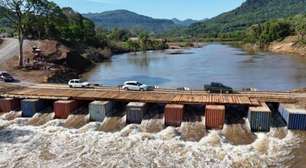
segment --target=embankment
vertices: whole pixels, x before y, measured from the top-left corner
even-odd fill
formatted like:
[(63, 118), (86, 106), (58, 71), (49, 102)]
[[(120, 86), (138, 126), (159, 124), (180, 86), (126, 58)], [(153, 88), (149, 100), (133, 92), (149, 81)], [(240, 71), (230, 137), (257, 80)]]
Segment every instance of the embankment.
[(268, 50), (272, 52), (280, 53), (291, 54), (297, 55), (306, 56), (306, 45), (299, 42), (297, 36), (290, 36), (279, 42), (274, 42), (269, 45)]
[(248, 43), (244, 44), (241, 44), (241, 47), (249, 52), (267, 51), (275, 53), (286, 54), (295, 55), (306, 56), (306, 44), (302, 44), (302, 43), (298, 41), (298, 37), (296, 36), (289, 36), (284, 39), (285, 40), (279, 41), (275, 41), (269, 44), (263, 45), (265, 46), (261, 46), (258, 44), (252, 44)]
[[(0, 66), (0, 69), (8, 71), (20, 80), (24, 81), (42, 83), (46, 82), (57, 83), (64, 83), (68, 80), (72, 78), (78, 78), (79, 74), (83, 73), (93, 67), (95, 63), (100, 62), (110, 57), (111, 53), (107, 50), (103, 49), (98, 49), (85, 46), (79, 47), (69, 47), (57, 41), (51, 40), (26, 40), (25, 43), (23, 53), (24, 53), (25, 67), (21, 69), (17, 67), (18, 63), (18, 41), (14, 39), (6, 39), (6, 41), (14, 42), (9, 45), (11, 50), (15, 52), (9, 52), (6, 46), (2, 47), (5, 42), (1, 45), (0, 49), (1, 53), (0, 56), (4, 58)], [(41, 51), (41, 56), (38, 58), (34, 58), (33, 50), (33, 46), (38, 47)]]

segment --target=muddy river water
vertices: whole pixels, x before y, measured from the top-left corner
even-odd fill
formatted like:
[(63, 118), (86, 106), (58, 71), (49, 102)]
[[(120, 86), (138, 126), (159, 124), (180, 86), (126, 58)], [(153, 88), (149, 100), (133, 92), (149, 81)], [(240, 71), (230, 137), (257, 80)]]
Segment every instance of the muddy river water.
[(241, 49), (228, 44), (213, 43), (209, 43), (200, 48), (196, 48), (183, 50), (184, 54), (174, 55), (169, 53), (174, 51), (155, 51), (144, 53), (141, 52), (136, 54), (131, 53), (127, 54), (116, 55), (109, 61), (99, 64), (95, 69), (84, 75), (84, 78), (92, 82), (108, 85), (119, 85), (128, 80), (137, 80), (147, 84), (168, 88), (187, 87), (195, 89), (202, 89), (204, 84), (215, 81), (220, 82), (238, 89), (245, 88), (256, 88), (260, 90), (286, 90), (294, 88), (306, 87), (306, 59), (299, 56), (293, 56), (269, 53), (267, 52), (249, 53)]
[[(170, 127), (164, 128), (159, 125), (163, 122), (158, 119), (149, 119), (143, 122), (139, 125), (124, 125), (125, 118), (116, 117), (114, 118), (107, 118), (101, 123), (91, 122), (78, 129), (68, 128), (64, 128), (65, 120), (51, 120), (42, 125), (28, 125), (30, 119), (17, 119), (9, 121), (0, 118), (0, 167), (53, 167), (60, 168), (83, 167), (87, 168), (96, 167), (129, 167), (133, 168), (152, 167), (192, 167), (196, 168), (203, 167), (248, 167), (252, 168), (261, 167), (304, 167), (306, 155), (306, 132), (290, 131), (283, 127), (277, 128), (272, 128), (269, 133), (260, 133), (252, 134), (246, 124), (237, 124), (227, 125), (221, 130), (206, 130), (202, 123), (197, 123), (185, 122), (178, 128)], [(107, 127), (116, 128), (109, 132)]]
[[(177, 128), (163, 126), (164, 121), (162, 116), (158, 116), (146, 118), (138, 125), (125, 125), (126, 115), (109, 117), (102, 122), (88, 122), (88, 115), (77, 115), (71, 116), (66, 120), (53, 119), (55, 113), (37, 114), (33, 119), (16, 118), (19, 113), (12, 112), (5, 114), (0, 114), (0, 168), (27, 167), (73, 168), (82, 167), (87, 168), (98, 167), (141, 168), (145, 167), (152, 168), (158, 167), (165, 168), (183, 167), (194, 168), (206, 167), (221, 168), (242, 168), (271, 167), (275, 168), (290, 167), (304, 168), (306, 164), (306, 132), (289, 130), (285, 127), (274, 127), (267, 133), (252, 133), (245, 118), (241, 122), (233, 124), (226, 124), (222, 130), (206, 130), (202, 119), (194, 122), (185, 121)], [(236, 88), (251, 87), (262, 89), (284, 90), (306, 86), (306, 59), (300, 57), (267, 53), (250, 54), (238, 48), (223, 44), (213, 43), (200, 48), (185, 50), (189, 54), (172, 55), (165, 51), (158, 51), (134, 54), (124, 54), (115, 56), (108, 62), (101, 64), (85, 76), (91, 81), (108, 85), (118, 85), (127, 80), (138, 80), (150, 84), (158, 85), (162, 87), (179, 87), (184, 86), (199, 89), (206, 83), (213, 81), (219, 81)]]

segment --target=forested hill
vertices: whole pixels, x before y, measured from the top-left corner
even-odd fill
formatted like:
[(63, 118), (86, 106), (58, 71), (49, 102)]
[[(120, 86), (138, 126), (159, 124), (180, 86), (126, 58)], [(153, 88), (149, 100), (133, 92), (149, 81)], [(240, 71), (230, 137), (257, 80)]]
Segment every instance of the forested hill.
[(171, 29), (175, 27), (176, 27), (176, 25), (172, 20), (162, 19), (156, 19), (138, 14), (127, 10), (113, 10), (115, 11), (110, 11), (99, 13), (93, 13), (83, 14), (83, 16), (88, 18), (95, 22), (96, 26), (100, 26), (105, 28), (108, 29), (118, 28), (123, 29), (135, 30), (152, 32), (157, 33), (163, 32)]
[(197, 35), (213, 35), (213, 34), (229, 32), (246, 29), (245, 28), (257, 23), (261, 23), (273, 19), (281, 18), (293, 15), (304, 13), (306, 12), (306, 0), (248, 0), (239, 7), (229, 12), (224, 13), (220, 15), (206, 21), (193, 24), (188, 31), (192, 34)]
[(176, 25), (181, 26), (190, 26), (190, 25), (195, 23), (199, 21), (191, 19), (181, 20), (180, 20), (176, 18), (173, 18), (172, 20)]

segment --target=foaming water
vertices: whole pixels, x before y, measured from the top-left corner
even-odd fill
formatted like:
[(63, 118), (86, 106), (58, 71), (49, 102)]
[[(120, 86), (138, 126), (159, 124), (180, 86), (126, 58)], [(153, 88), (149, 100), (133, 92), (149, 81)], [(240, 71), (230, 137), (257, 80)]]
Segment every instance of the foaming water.
[[(103, 123), (96, 122), (92, 122), (85, 125), (79, 129), (70, 129), (63, 127), (68, 120), (52, 120), (41, 126), (34, 126), (28, 125), (29, 119), (17, 119), (9, 121), (0, 119), (0, 167), (58, 167), (62, 168), (79, 167), (191, 167), (282, 167), (286, 166), (291, 167), (296, 164), (301, 165), (306, 162), (302, 158), (305, 154), (306, 132), (295, 132), (286, 130), (286, 128), (274, 128), (268, 133), (260, 133), (252, 134), (244, 124), (230, 125), (226, 125), (223, 130), (213, 130), (207, 131), (198, 123), (183, 122), (182, 126), (178, 128), (168, 127), (156, 133), (146, 132), (143, 128), (143, 124), (140, 125), (132, 124), (125, 126), (125, 116), (123, 117), (114, 117), (106, 118)], [(244, 143), (231, 139), (234, 135), (243, 138), (252, 137), (252, 142)], [(197, 135), (196, 131), (201, 131), (200, 136)], [(189, 128), (191, 133), (187, 134)], [(108, 131), (100, 130), (104, 129)]]
[(17, 117), (21, 117), (22, 112), (17, 112), (11, 111), (11, 112), (3, 114), (1, 117), (2, 119), (9, 120), (13, 120), (17, 118)]
[(118, 131), (124, 127), (126, 122), (126, 116), (122, 116), (124, 117), (106, 117), (102, 123), (101, 124), (100, 128), (97, 130), (101, 131), (108, 132), (113, 132)]
[(205, 130), (205, 125), (201, 122), (183, 122), (181, 125), (180, 130), (182, 139), (186, 141), (198, 141), (202, 139), (207, 133), (206, 128)]
[(246, 120), (244, 124), (230, 124), (232, 125), (225, 124), (223, 129), (222, 132), (222, 133), (227, 139), (231, 144), (236, 145), (250, 144), (253, 143), (256, 137), (250, 130), (249, 125), (245, 123), (247, 123), (247, 121)]
[(30, 125), (37, 126), (42, 125), (48, 122), (49, 121), (53, 120), (55, 116), (55, 113), (36, 113), (30, 120), (28, 124)]
[(141, 128), (144, 132), (155, 133), (161, 131), (163, 128), (164, 130), (164, 120), (163, 118), (161, 119), (153, 119), (143, 120), (141, 123)]
[(89, 115), (77, 114), (72, 114), (74, 115), (69, 115), (69, 116), (66, 120), (64, 124), (64, 127), (69, 128), (80, 128), (87, 124), (89, 121)]

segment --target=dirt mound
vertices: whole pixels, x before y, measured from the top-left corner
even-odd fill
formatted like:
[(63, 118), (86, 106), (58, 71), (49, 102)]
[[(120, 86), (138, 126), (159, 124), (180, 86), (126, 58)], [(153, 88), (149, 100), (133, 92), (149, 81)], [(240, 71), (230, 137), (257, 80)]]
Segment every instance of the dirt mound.
[[(48, 82), (49, 78), (54, 76), (55, 74), (59, 74), (60, 71), (68, 71), (64, 64), (66, 60), (67, 56), (70, 51), (70, 49), (57, 41), (51, 40), (25, 40), (24, 51), (24, 58), (25, 62), (33, 62), (34, 55), (32, 52), (34, 46), (40, 49), (42, 57), (47, 61), (48, 66), (46, 68), (37, 70), (25, 69), (21, 69), (17, 68), (18, 62), (18, 56), (14, 55), (4, 63), (0, 65), (0, 70), (5, 70), (12, 74), (16, 78), (22, 81), (37, 82), (39, 83)], [(19, 41), (15, 40), (17, 44), (17, 42)]]
[(29, 43), (28, 47), (25, 48), (24, 52), (27, 58), (32, 58), (33, 54), (32, 53), (32, 47), (34, 47), (34, 46), (38, 48), (42, 51), (42, 55), (49, 58), (49, 59), (53, 59), (57, 60), (62, 59), (66, 59), (67, 55), (70, 51), (70, 49), (59, 42), (58, 41), (50, 40), (36, 40), (32, 41), (29, 41)]
[(304, 45), (298, 42), (298, 37), (296, 36), (290, 36), (279, 42), (274, 42), (270, 44), (269, 49), (269, 50), (273, 52), (282, 53), (297, 54), (302, 56), (306, 56), (306, 45)]

